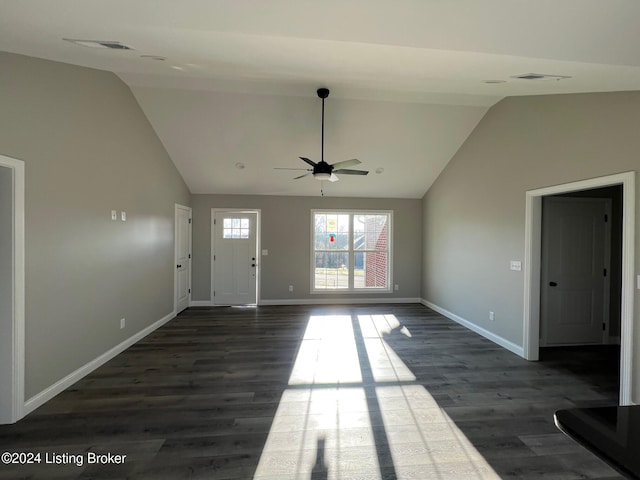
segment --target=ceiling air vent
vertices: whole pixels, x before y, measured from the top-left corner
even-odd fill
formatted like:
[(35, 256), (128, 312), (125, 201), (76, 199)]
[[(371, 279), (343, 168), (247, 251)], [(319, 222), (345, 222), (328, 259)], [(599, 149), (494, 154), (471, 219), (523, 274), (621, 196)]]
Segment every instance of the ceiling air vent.
[(570, 76), (558, 75), (554, 75), (534, 73), (525, 73), (527, 74), (515, 75), (510, 78), (529, 80), (544, 81), (555, 80), (557, 81), (565, 79), (572, 78)]
[(87, 40), (75, 39), (63, 38), (63, 40), (79, 45), (86, 47), (93, 48), (113, 49), (120, 50), (132, 50), (134, 49), (118, 41)]

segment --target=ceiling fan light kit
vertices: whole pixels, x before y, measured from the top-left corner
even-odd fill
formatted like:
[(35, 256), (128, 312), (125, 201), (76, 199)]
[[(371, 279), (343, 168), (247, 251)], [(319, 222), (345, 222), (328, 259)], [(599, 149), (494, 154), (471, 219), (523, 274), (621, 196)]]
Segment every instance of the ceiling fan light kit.
[(330, 91), (326, 88), (318, 88), (317, 93), (318, 97), (322, 99), (321, 150), (321, 160), (317, 163), (305, 157), (298, 157), (312, 168), (301, 169), (283, 168), (276, 167), (276, 169), (289, 170), (303, 170), (309, 172), (294, 178), (295, 179), (303, 178), (309, 175), (313, 175), (314, 179), (321, 181), (327, 180), (331, 182), (339, 181), (339, 178), (336, 173), (351, 175), (367, 175), (369, 171), (360, 170), (356, 170), (345, 168), (362, 163), (358, 159), (353, 159), (340, 162), (333, 164), (329, 164), (324, 161), (324, 101), (329, 95)]

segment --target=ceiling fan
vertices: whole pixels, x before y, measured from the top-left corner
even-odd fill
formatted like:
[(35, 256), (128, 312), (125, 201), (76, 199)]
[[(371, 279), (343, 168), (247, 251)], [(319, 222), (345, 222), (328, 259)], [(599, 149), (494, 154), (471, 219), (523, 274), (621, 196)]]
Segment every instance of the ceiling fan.
[(311, 175), (317, 180), (328, 180), (332, 182), (338, 181), (339, 179), (336, 173), (352, 175), (367, 175), (369, 171), (360, 170), (356, 170), (345, 168), (362, 163), (356, 159), (348, 160), (331, 164), (324, 161), (324, 101), (329, 95), (330, 91), (326, 88), (319, 88), (317, 92), (318, 97), (322, 99), (322, 126), (321, 149), (321, 160), (317, 163), (305, 157), (298, 157), (313, 168), (285, 168), (275, 167), (275, 169), (286, 170), (303, 170), (308, 172), (293, 179), (299, 179)]

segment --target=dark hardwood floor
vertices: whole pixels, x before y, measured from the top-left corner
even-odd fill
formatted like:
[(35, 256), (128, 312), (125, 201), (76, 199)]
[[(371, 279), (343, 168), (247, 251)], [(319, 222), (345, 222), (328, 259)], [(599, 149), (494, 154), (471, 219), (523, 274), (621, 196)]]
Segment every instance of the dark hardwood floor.
[[(612, 469), (557, 431), (552, 418), (555, 409), (617, 403), (618, 381), (609, 363), (601, 361), (602, 349), (546, 351), (541, 362), (526, 361), (421, 305), (377, 305), (371, 306), (220, 308), (191, 308), (14, 425), (0, 426), (0, 451), (41, 453), (42, 463), (31, 465), (0, 465), (0, 479), (274, 479), (455, 479), (494, 478), (600, 479), (620, 478)], [(127, 455), (122, 464), (88, 464), (90, 454)], [(45, 463), (46, 457), (60, 460), (58, 464)]]

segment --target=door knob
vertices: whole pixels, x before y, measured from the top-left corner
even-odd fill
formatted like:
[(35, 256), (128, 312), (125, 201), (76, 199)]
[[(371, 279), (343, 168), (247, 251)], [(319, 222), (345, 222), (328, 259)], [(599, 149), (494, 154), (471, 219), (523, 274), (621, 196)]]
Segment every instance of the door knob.
[(557, 286), (557, 283), (552, 281), (550, 283), (549, 281), (549, 286), (553, 287)]

